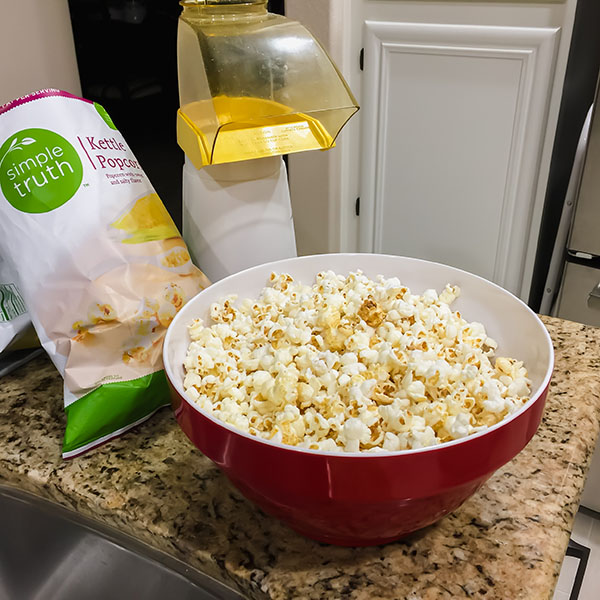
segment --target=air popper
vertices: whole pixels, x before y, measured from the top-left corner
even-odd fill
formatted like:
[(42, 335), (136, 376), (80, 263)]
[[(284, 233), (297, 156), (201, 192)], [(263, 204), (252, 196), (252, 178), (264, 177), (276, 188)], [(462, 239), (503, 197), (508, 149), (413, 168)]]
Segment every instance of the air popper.
[(178, 34), (178, 60), (180, 107), (177, 116), (177, 141), (185, 153), (183, 176), (183, 235), (194, 260), (213, 281), (251, 266), (297, 255), (286, 167), (282, 156), (290, 153), (332, 148), (341, 129), (358, 108), (355, 98), (337, 68), (318, 41), (299, 23), (267, 11), (267, 0), (182, 0)]

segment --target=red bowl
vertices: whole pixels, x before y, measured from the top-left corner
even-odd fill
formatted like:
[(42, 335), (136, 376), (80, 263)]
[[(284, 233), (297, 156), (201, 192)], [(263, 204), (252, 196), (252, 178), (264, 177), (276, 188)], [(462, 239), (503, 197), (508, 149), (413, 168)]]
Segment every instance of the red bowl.
[[(498, 469), (520, 452), (532, 438), (540, 423), (553, 366), (552, 342), (543, 324), (525, 304), (505, 290), (477, 276), (440, 264), (397, 256), (366, 254), (330, 254), (296, 258), (258, 266), (233, 275), (214, 284), (189, 301), (176, 316), (167, 333), (164, 345), (164, 365), (171, 388), (173, 405), (178, 422), (193, 444), (218, 465), (237, 488), (265, 512), (281, 520), (297, 532), (318, 541), (341, 545), (376, 545), (401, 538), (438, 520), (461, 505)], [(264, 440), (242, 432), (206, 413), (185, 395), (183, 362), (190, 341), (186, 326), (195, 318), (202, 317), (207, 324), (210, 304), (230, 294), (255, 298), (268, 282), (271, 271), (290, 273), (296, 280), (311, 284), (319, 270), (330, 270), (342, 274), (360, 269), (368, 276), (397, 277), (416, 294), (432, 287), (440, 292), (447, 283), (461, 286), (461, 295), (451, 306), (469, 321), (480, 321), (499, 345), (497, 354), (523, 360), (532, 381), (532, 397), (523, 408), (496, 425), (468, 437), (428, 448), (382, 453), (339, 453), (302, 449)]]

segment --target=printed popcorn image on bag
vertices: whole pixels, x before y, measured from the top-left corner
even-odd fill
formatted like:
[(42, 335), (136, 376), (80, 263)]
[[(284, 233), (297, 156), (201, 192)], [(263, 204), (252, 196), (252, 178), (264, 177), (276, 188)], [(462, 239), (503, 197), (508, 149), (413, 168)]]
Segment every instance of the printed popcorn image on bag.
[(17, 275), (19, 287), (40, 341), (64, 379), (67, 422), (62, 456), (73, 457), (129, 429), (169, 402), (168, 387), (162, 365), (162, 343), (167, 328), (181, 306), (210, 283), (192, 261), (180, 233), (126, 142), (102, 106), (57, 90), (43, 90), (0, 107), (0, 253)]

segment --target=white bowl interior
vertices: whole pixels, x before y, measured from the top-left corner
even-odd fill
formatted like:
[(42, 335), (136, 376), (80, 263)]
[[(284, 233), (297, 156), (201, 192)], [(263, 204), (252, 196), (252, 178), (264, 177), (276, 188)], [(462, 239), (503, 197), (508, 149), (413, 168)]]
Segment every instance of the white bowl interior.
[(165, 340), (164, 361), (167, 374), (181, 395), (185, 395), (183, 387), (184, 372), (183, 365), (190, 339), (187, 328), (192, 320), (199, 317), (209, 326), (209, 306), (230, 294), (237, 294), (240, 300), (247, 297), (256, 298), (262, 289), (268, 285), (271, 272), (287, 272), (296, 280), (312, 285), (318, 272), (328, 269), (343, 275), (361, 269), (370, 279), (380, 275), (397, 278), (415, 294), (432, 288), (440, 292), (447, 284), (458, 285), (461, 289), (461, 296), (450, 306), (469, 321), (480, 321), (485, 327), (488, 335), (498, 342), (497, 356), (508, 356), (524, 362), (532, 382), (532, 395), (548, 384), (553, 364), (553, 353), (551, 340), (543, 324), (525, 304), (507, 291), (480, 277), (445, 265), (406, 257), (366, 254), (328, 254), (288, 259), (254, 267), (228, 277), (211, 285), (188, 302), (177, 315), (170, 326)]

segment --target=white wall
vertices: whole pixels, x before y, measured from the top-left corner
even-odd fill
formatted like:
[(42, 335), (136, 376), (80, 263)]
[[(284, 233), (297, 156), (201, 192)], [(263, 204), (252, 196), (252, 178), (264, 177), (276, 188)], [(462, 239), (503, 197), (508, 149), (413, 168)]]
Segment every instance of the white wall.
[[(329, 252), (352, 251), (356, 248), (358, 235), (358, 220), (354, 213), (355, 201), (359, 194), (359, 170), (360, 150), (356, 142), (359, 135), (360, 121), (356, 114), (342, 130), (336, 141), (336, 147), (326, 152), (315, 151), (289, 155), (290, 175), (290, 187), (298, 251), (299, 255)], [(354, 0), (286, 0), (286, 17), (300, 21), (321, 42), (343, 75), (360, 105), (360, 73), (358, 57), (351, 47), (354, 36), (349, 35), (350, 28), (362, 27), (358, 19), (352, 20)], [(348, 164), (354, 167), (348, 170)]]
[(1, 0), (0, 5), (0, 95), (0, 104), (37, 90), (52, 87), (80, 95), (81, 91), (72, 32), (67, 0)]

